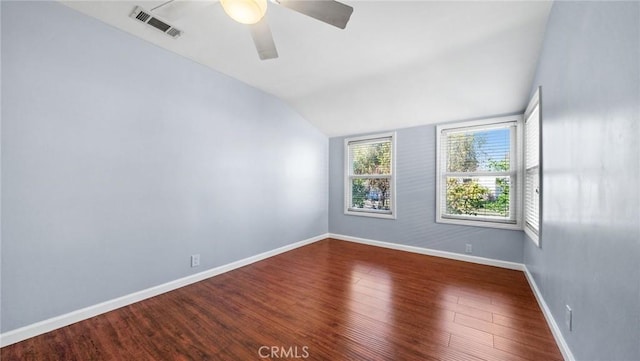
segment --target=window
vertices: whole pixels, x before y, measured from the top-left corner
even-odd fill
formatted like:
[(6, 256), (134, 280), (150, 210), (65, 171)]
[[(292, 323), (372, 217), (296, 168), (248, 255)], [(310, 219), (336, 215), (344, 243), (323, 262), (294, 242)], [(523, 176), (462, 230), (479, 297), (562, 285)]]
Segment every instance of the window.
[(518, 195), (521, 179), (519, 172), (519, 132), (520, 116), (515, 116), (437, 126), (437, 155), (438, 163), (436, 183), (437, 212), (437, 222), (514, 229), (522, 229)]
[(395, 148), (395, 133), (388, 133), (371, 136), (345, 139), (346, 158), (345, 197), (345, 214), (386, 218), (395, 218), (395, 185), (394, 172), (395, 162), (394, 158)]
[(539, 246), (540, 206), (541, 193), (540, 176), (540, 103), (539, 101), (540, 91), (539, 87), (530, 102), (525, 113), (524, 140), (525, 144), (524, 157), (525, 176), (524, 199), (524, 229), (526, 234)]

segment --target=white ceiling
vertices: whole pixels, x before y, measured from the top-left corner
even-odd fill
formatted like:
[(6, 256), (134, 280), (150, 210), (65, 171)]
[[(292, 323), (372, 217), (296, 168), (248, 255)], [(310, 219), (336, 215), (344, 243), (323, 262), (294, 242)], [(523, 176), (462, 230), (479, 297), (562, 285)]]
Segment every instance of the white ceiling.
[(248, 29), (227, 17), (218, 2), (201, 2), (201, 9), (169, 23), (184, 31), (183, 37), (173, 39), (158, 31), (129, 17), (136, 4), (149, 10), (165, 1), (64, 1), (69, 6), (141, 38), (233, 77), (282, 99), (328, 136), (335, 136), (400, 128), (433, 123), (515, 113), (524, 110), (531, 87), (551, 2), (547, 1), (516, 1), (504, 2), (470, 1), (342, 1), (355, 9), (346, 30), (341, 30), (269, 2), (267, 15), (280, 58), (264, 61), (259, 60)]

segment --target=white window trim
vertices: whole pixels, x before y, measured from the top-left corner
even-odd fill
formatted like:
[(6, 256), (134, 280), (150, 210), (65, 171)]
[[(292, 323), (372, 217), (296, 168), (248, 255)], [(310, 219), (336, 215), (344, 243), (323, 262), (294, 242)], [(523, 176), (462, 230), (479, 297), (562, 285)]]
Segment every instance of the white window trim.
[[(523, 175), (523, 152), (519, 150), (523, 143), (523, 130), (523, 115), (513, 115), (515, 116), (497, 117), (470, 121), (442, 124), (436, 127), (436, 205), (436, 222), (441, 223), (502, 229), (519, 230), (523, 229), (522, 223)], [(509, 123), (514, 121), (516, 124), (515, 144), (511, 143), (511, 152), (516, 156), (512, 158), (516, 160), (515, 173), (515, 184), (516, 188), (514, 192), (515, 199), (510, 199), (511, 203), (510, 208), (516, 211), (515, 223), (507, 222), (503, 220), (492, 221), (485, 218), (479, 219), (472, 216), (467, 217), (461, 216), (454, 218), (443, 217), (441, 210), (442, 194), (441, 190), (442, 182), (441, 141), (441, 134), (443, 130), (462, 128), (469, 128), (495, 125), (501, 123)]]
[[(542, 203), (543, 196), (542, 173), (542, 114), (540, 92), (541, 94), (541, 87), (539, 86), (536, 90), (525, 111), (524, 120), (528, 119), (537, 107), (538, 113), (538, 136), (539, 134), (538, 143), (538, 175), (539, 179), (538, 186), (539, 191), (538, 220), (538, 227), (537, 232), (529, 227), (525, 221), (524, 228), (524, 232), (533, 242), (536, 246), (541, 247), (540, 242), (540, 236), (542, 228)], [(523, 207), (522, 211), (523, 217), (525, 217), (526, 205), (524, 196), (523, 199)], [(524, 159), (526, 159), (526, 155), (525, 153), (527, 148), (526, 144), (524, 144), (523, 149)], [(526, 171), (528, 167), (525, 163), (524, 168), (524, 172), (523, 176), (526, 177)]]
[[(390, 219), (397, 219), (396, 194), (396, 157), (397, 151), (396, 144), (397, 132), (387, 132), (369, 135), (345, 138), (344, 143), (344, 214), (348, 215), (379, 218)], [(391, 201), (391, 208), (390, 213), (382, 212), (378, 212), (374, 210), (353, 210), (350, 208), (351, 192), (350, 175), (349, 152), (349, 143), (370, 140), (375, 140), (381, 138), (391, 138), (391, 175), (389, 176), (391, 189), (390, 193)], [(388, 176), (380, 176), (383, 178)]]

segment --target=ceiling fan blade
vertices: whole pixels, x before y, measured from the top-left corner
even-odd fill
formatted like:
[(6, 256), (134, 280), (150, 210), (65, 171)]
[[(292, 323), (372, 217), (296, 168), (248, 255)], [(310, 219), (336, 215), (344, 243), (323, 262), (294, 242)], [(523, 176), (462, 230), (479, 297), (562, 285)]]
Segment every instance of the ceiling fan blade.
[(269, 25), (265, 16), (259, 22), (250, 26), (251, 35), (253, 39), (256, 49), (261, 60), (264, 60), (278, 58), (278, 54)]
[(188, 0), (168, 0), (150, 10), (152, 13), (169, 21), (175, 21), (181, 18), (191, 15), (196, 14), (205, 8), (218, 2), (214, 0), (200, 0), (196, 1)]
[(272, 0), (275, 2), (294, 11), (298, 12), (339, 28), (344, 29), (348, 22), (353, 11), (352, 7), (336, 1), (330, 0)]

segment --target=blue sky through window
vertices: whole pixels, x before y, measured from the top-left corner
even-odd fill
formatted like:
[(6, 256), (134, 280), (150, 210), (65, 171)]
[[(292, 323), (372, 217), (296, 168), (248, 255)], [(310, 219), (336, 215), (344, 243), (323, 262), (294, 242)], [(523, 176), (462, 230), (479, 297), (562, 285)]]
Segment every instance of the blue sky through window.
[(496, 169), (491, 167), (490, 161), (507, 161), (507, 165), (509, 164), (510, 150), (510, 128), (501, 128), (499, 129), (495, 129), (483, 131), (475, 132), (475, 138), (476, 156), (479, 163), (478, 166), (478, 170), (483, 171), (495, 171)]

